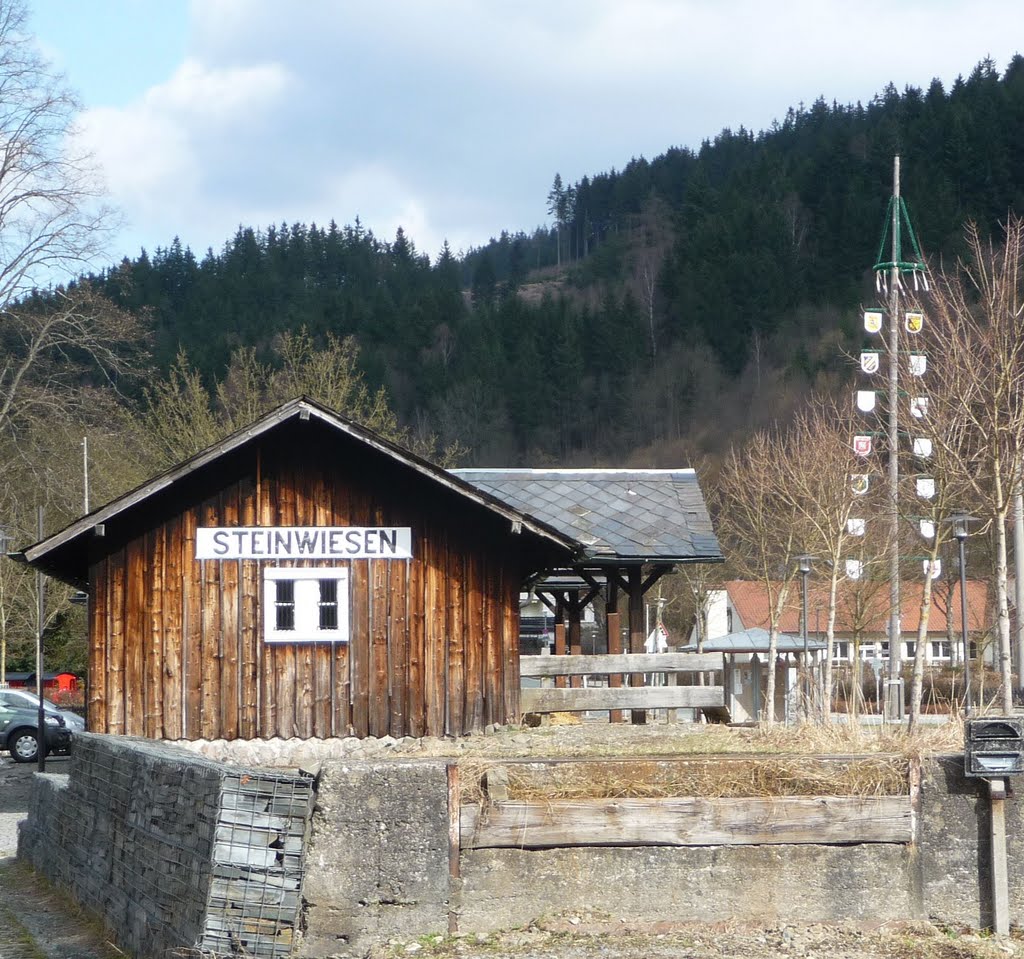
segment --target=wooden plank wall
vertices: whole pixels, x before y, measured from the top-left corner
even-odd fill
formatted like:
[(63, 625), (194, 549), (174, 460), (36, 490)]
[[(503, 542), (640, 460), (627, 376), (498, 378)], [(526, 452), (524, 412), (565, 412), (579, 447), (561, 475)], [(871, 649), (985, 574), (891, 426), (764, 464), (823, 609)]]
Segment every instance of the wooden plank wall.
[[(168, 739), (434, 735), (459, 734), (516, 718), (519, 709), (518, 558), (503, 524), (477, 512), (441, 509), (412, 484), (338, 480), (337, 469), (322, 462), (300, 467), (255, 451), (245, 477), (186, 507), (123, 545), (95, 541), (97, 556), (90, 569), (90, 729)], [(262, 637), (262, 563), (254, 560), (199, 561), (194, 558), (197, 526), (393, 525), (413, 528), (413, 560), (350, 562), (349, 644), (266, 644)]]

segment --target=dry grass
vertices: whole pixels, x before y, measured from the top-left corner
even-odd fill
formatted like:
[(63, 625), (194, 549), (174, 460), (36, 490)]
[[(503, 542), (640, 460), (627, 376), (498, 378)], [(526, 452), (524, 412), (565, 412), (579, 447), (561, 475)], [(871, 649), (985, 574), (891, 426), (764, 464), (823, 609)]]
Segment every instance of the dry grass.
[(547, 727), (514, 737), (522, 748), (518, 756), (500, 749), (462, 756), (459, 763), (463, 802), (482, 802), (486, 797), (486, 775), (497, 766), (505, 770), (509, 799), (529, 801), (618, 798), (824, 796), (855, 796), (907, 795), (910, 767), (924, 755), (961, 751), (963, 740), (963, 724), (953, 722), (936, 727), (926, 727), (911, 735), (901, 729), (849, 725), (741, 728), (706, 726), (611, 727), (594, 725)]
[(856, 796), (907, 795), (910, 763), (901, 756), (874, 756), (840, 760), (789, 758), (722, 757), (702, 759), (620, 760), (549, 763), (505, 763), (481, 760), (460, 762), (462, 802), (482, 802), (486, 795), (487, 774), (499, 766), (507, 777), (508, 799), (525, 801), (689, 797), (712, 798), (765, 798), (783, 796)]

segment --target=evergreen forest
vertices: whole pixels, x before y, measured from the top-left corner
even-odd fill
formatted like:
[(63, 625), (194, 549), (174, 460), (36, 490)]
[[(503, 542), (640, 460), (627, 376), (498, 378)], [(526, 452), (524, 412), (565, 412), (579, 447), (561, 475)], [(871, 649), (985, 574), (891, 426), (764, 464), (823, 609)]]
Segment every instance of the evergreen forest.
[(957, 258), (968, 219), (991, 233), (1011, 210), (1024, 211), (1024, 59), (1018, 56), (1001, 72), (987, 59), (947, 89), (936, 79), (927, 89), (885, 87), (869, 104), (801, 103), (765, 131), (724, 130), (695, 149), (677, 147), (565, 185), (556, 174), (548, 199), (552, 222), (531, 232), (506, 230), (479, 249), (427, 253), (402, 231), (386, 240), (360, 224), (285, 224), (242, 228), (220, 248), (199, 256), (176, 240), (87, 278), (121, 308), (147, 319), (156, 366), (169, 371), (181, 351), (207, 383), (223, 376), (233, 352), (243, 346), (273, 364), (275, 344), (285, 332), (303, 330), (315, 341), (353, 337), (367, 383), (385, 389), (393, 411), (410, 434), (460, 444), (473, 465), (680, 465), (724, 449), (730, 439), (790, 415), (811, 387), (833, 392), (848, 380), (849, 355), (860, 345), (859, 309), (874, 303), (871, 268), (879, 258), (895, 153), (902, 157), (902, 191), (925, 256), (936, 265)]

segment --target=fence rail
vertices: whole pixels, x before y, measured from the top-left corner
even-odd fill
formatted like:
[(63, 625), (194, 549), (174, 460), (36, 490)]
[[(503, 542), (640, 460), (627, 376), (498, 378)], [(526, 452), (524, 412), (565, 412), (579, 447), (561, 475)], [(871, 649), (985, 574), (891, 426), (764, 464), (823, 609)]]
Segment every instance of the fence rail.
[[(604, 687), (560, 688), (522, 688), (521, 693), (521, 709), (526, 713), (565, 712), (596, 710), (632, 710), (725, 707), (724, 687), (706, 685), (610, 686)], [(724, 656), (718, 653), (656, 653), (656, 654), (529, 656), (520, 658), (520, 673), (523, 678), (549, 678), (562, 676), (660, 674), (687, 674), (724, 671)]]

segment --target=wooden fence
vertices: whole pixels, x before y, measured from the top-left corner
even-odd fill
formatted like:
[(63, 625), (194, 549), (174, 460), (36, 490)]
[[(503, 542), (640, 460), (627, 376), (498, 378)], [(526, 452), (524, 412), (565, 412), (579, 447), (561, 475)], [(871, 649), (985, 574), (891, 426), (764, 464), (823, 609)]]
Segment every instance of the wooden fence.
[(599, 710), (700, 708), (723, 709), (725, 704), (723, 686), (672, 685), (656, 686), (631, 685), (627, 687), (614, 685), (614, 678), (624, 675), (658, 674), (679, 675), (724, 671), (724, 656), (719, 653), (656, 653), (652, 654), (607, 655), (526, 656), (520, 658), (520, 673), (523, 678), (579, 677), (593, 675), (609, 675), (609, 685), (568, 688), (522, 688), (521, 693), (521, 708), (524, 713), (539, 713)]

